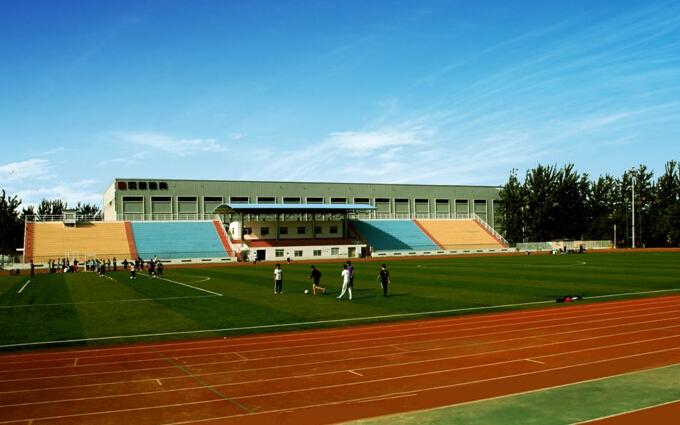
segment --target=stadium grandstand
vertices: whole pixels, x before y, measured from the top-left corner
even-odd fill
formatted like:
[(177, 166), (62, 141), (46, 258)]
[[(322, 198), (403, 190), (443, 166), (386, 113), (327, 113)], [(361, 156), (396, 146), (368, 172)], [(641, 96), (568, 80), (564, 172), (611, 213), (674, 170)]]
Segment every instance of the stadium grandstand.
[(45, 263), (51, 260), (84, 261), (94, 259), (123, 261), (135, 258), (149, 259), (157, 257), (167, 264), (192, 263), (219, 263), (243, 261), (280, 261), (289, 258), (302, 260), (472, 253), (514, 251), (496, 230), (495, 210), (499, 199), (498, 187), (348, 183), (125, 179), (119, 177), (104, 191), (102, 215), (96, 221), (89, 217), (79, 217), (72, 211), (65, 212), (63, 217), (34, 217), (25, 223), (24, 262)]

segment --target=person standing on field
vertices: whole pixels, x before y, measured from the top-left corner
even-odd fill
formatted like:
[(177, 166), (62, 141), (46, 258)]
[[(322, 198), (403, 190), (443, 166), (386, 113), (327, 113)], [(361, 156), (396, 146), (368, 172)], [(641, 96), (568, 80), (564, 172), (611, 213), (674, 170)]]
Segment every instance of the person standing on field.
[(350, 281), (349, 282), (348, 287), (353, 289), (354, 277), (354, 266), (352, 265), (350, 260), (348, 260), (347, 263), (347, 269), (349, 273), (349, 277)]
[(381, 269), (377, 278), (376, 281), (380, 280), (384, 295), (384, 297), (387, 297), (388, 284), (390, 283), (390, 279), (388, 270), (386, 269), (386, 265), (382, 263), (381, 268)]
[(350, 275), (347, 264), (343, 264), (343, 270), (341, 274), (341, 276), (343, 280), (342, 290), (340, 296), (337, 297), (338, 300), (342, 299), (343, 295), (347, 292), (349, 293), (349, 300), (352, 300), (352, 288), (350, 285)]
[(316, 295), (316, 293), (317, 289), (322, 291), (322, 293), (325, 293), (325, 288), (319, 286), (321, 276), (321, 272), (316, 269), (314, 265), (310, 267), (312, 271), (311, 274), (308, 279), (314, 279), (314, 283), (312, 284), (313, 290), (313, 294)]
[(282, 271), (281, 267), (279, 263), (277, 263), (274, 271), (275, 293), (282, 293)]

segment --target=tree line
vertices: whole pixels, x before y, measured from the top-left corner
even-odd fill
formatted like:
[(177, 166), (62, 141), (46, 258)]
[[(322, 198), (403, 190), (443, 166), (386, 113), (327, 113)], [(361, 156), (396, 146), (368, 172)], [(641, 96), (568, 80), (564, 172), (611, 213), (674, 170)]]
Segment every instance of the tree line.
[(516, 169), (512, 169), (507, 183), (501, 187), (499, 205), (496, 211), (496, 217), (501, 233), (510, 243), (564, 240), (610, 240), (620, 247), (630, 246), (643, 247), (677, 247), (680, 243), (680, 169), (676, 161), (669, 161), (665, 166), (664, 173), (657, 179), (653, 181), (653, 172), (643, 165), (623, 173), (621, 177), (616, 178), (608, 174), (593, 181), (585, 174), (579, 174), (571, 163), (561, 168), (539, 165), (534, 169), (527, 171), (523, 183), (519, 180)]
[[(36, 210), (32, 205), (19, 210), (22, 202), (17, 196), (11, 197), (7, 195), (3, 188), (0, 200), (0, 255), (10, 255), (14, 253), (17, 248), (23, 246), (24, 228), (24, 222), (27, 220), (40, 220), (52, 216), (62, 217), (64, 210), (68, 209), (67, 203), (60, 200), (51, 200), (43, 199)], [(88, 204), (81, 204), (79, 201), (75, 208), (77, 216), (88, 216), (89, 219), (96, 220), (101, 218), (101, 212), (99, 206)]]

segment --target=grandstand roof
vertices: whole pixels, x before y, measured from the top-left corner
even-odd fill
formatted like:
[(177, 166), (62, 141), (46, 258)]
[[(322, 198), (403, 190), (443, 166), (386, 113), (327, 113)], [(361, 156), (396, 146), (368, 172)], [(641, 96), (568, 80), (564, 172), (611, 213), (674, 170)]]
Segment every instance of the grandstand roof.
[(272, 214), (276, 213), (293, 214), (343, 214), (352, 211), (365, 211), (376, 210), (377, 207), (365, 204), (220, 204), (213, 210), (213, 214), (238, 214), (242, 213), (249, 214)]

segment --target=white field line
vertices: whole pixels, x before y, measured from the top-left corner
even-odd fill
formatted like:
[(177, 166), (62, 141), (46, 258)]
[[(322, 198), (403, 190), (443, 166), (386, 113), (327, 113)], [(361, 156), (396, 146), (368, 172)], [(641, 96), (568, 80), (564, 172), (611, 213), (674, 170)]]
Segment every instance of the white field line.
[[(369, 320), (380, 320), (398, 318), (408, 318), (434, 314), (440, 314), (462, 312), (471, 312), (501, 308), (507, 308), (546, 304), (554, 304), (556, 301), (539, 301), (535, 302), (520, 303), (501, 305), (422, 312), (352, 318), (290, 323), (229, 328), (206, 329), (186, 331), (141, 334), (110, 336), (106, 337), (47, 341), (1, 345), (0, 348), (9, 348), (28, 347), (42, 345), (49, 345), (65, 343), (83, 343), (101, 341), (110, 341), (131, 338), (144, 338), (151, 337), (155, 338), (185, 335), (197, 335), (209, 333), (214, 333), (237, 332), (247, 330), (262, 330), (279, 329), (291, 327), (343, 323), (349, 324)], [(614, 294), (601, 297), (611, 297), (680, 291), (680, 287), (676, 289), (640, 292), (628, 294)], [(598, 297), (588, 297), (591, 298), (600, 298)]]
[(21, 288), (18, 292), (19, 294), (23, 292), (23, 290), (27, 287), (30, 282), (30, 280), (28, 280)]

